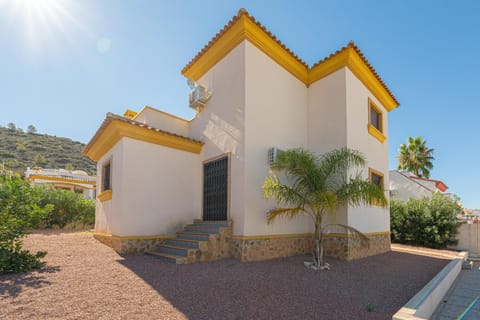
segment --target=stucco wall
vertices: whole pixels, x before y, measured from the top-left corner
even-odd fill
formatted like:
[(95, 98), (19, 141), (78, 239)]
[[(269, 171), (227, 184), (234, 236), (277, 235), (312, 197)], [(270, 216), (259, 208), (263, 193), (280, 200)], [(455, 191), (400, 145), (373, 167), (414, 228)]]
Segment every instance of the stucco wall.
[[(307, 141), (308, 149), (320, 155), (332, 150), (345, 147), (347, 142), (346, 114), (347, 110), (346, 105), (346, 89), (345, 68), (343, 68), (310, 85), (308, 89), (308, 105), (307, 112), (308, 130)], [(347, 213), (347, 208), (340, 208), (335, 215), (330, 216), (329, 223), (335, 223), (348, 224)]]
[(145, 107), (138, 113), (134, 120), (168, 132), (169, 132), (184, 136), (187, 136), (189, 132), (189, 125), (188, 121), (186, 121), (173, 115), (167, 113), (150, 107)]
[[(201, 210), (200, 165), (200, 160), (197, 154), (135, 140), (128, 138), (123, 138), (123, 166), (121, 188), (122, 194), (117, 194), (117, 199), (121, 206), (120, 214), (116, 217), (119, 228), (113, 233), (120, 236), (141, 235), (158, 235), (173, 234), (177, 231), (182, 229), (185, 224), (192, 223), (194, 218), (199, 218)], [(114, 189), (112, 195), (116, 195)]]
[(409, 198), (413, 198), (418, 199), (425, 197), (431, 197), (433, 193), (420, 183), (413, 181), (406, 177), (401, 173), (393, 170), (389, 172), (389, 189), (392, 191), (391, 198), (398, 201), (408, 201)]
[(101, 202), (97, 197), (96, 205), (95, 231), (99, 233), (108, 234), (114, 234), (122, 229), (122, 224), (118, 221), (117, 216), (122, 214), (122, 207), (120, 202), (121, 196), (124, 192), (122, 190), (122, 181), (125, 179), (123, 175), (123, 165), (124, 161), (123, 156), (123, 140), (120, 140), (117, 144), (106, 153), (97, 163), (97, 194), (99, 194), (103, 188), (102, 183), (102, 174), (103, 166), (110, 161), (111, 165), (111, 179), (112, 199), (107, 201)]
[[(384, 181), (385, 194), (388, 199), (389, 174), (388, 163), (388, 112), (376, 99), (356, 76), (347, 68), (345, 68), (347, 109), (346, 115), (347, 131), (347, 147), (357, 150), (363, 153), (367, 160), (367, 167), (363, 171), (364, 177), (368, 178), (368, 168), (371, 168), (382, 173)], [(390, 230), (390, 219), (389, 210), (375, 206), (367, 207), (352, 207), (348, 208), (348, 224), (363, 232), (382, 232)], [(368, 99), (371, 98), (377, 107), (381, 109), (383, 116), (383, 132), (387, 138), (383, 143), (368, 133)]]
[[(208, 160), (226, 153), (230, 153), (230, 201), (229, 216), (234, 222), (234, 234), (243, 234), (244, 202), (244, 159), (245, 155), (244, 146), (245, 100), (245, 43), (241, 43), (203, 76), (197, 83), (207, 88), (212, 92), (212, 97), (204, 110), (197, 114), (195, 118), (190, 122), (190, 129), (189, 136), (199, 140), (205, 143), (200, 154), (200, 162)], [(200, 171), (198, 176), (202, 179), (204, 171)], [(204, 189), (199, 189), (200, 197)]]
[(287, 234), (311, 232), (311, 222), (305, 216), (294, 220), (279, 219), (268, 226), (266, 222), (266, 212), (275, 206), (275, 201), (267, 201), (263, 198), (261, 188), (270, 171), (267, 159), (268, 149), (272, 147), (287, 149), (307, 146), (307, 90), (306, 86), (265, 54), (250, 43), (246, 41), (246, 69), (245, 154), (245, 210), (244, 235)]
[(470, 224), (462, 223), (459, 228), (456, 238), (458, 240), (458, 244), (456, 246), (452, 246), (452, 248), (457, 250), (468, 251), (470, 256), (477, 258), (480, 257), (480, 224)]

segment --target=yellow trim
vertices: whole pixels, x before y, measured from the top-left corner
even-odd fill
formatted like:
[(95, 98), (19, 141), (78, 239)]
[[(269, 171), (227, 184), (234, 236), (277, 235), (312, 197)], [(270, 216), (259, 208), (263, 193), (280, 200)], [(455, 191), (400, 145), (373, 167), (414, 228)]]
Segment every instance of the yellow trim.
[(368, 130), (369, 131), (367, 132), (375, 138), (382, 143), (386, 140), (387, 137), (381, 132), (379, 130), (369, 123), (367, 126)]
[(123, 116), (126, 118), (130, 119), (134, 119), (137, 115), (138, 113), (135, 111), (128, 109), (124, 112)]
[[(385, 187), (384, 184), (384, 174), (381, 172), (371, 168), (369, 168), (369, 181), (372, 182), (372, 174), (374, 174), (381, 177), (381, 187), (383, 191)], [(373, 206), (378, 206), (378, 202), (377, 201), (373, 201), (369, 204)]]
[(102, 202), (104, 202), (112, 199), (112, 190), (105, 190), (97, 195), (97, 198)]
[(263, 240), (268, 239), (289, 238), (301, 238), (312, 237), (314, 233), (303, 233), (299, 234), (283, 234), (263, 235), (254, 235), (250, 236), (234, 235), (232, 236), (232, 240)]
[[(96, 185), (96, 181), (87, 181), (75, 179), (71, 179), (62, 177), (42, 176), (44, 175), (31, 174), (27, 179), (27, 181), (31, 181), (36, 182), (33, 180), (38, 179), (56, 181), (64, 182), (68, 183), (69, 182), (73, 184), (81, 184), (92, 185)], [(42, 182), (37, 182), (40, 183)]]
[[(309, 238), (313, 237), (313, 233), (303, 233), (299, 234), (284, 234), (262, 235), (255, 235), (249, 236), (233, 235), (231, 240), (266, 240), (270, 239), (289, 238)], [(367, 236), (390, 235), (390, 231), (383, 232), (379, 232), (363, 233), (366, 237)], [(342, 233), (328, 233), (324, 236), (331, 237), (348, 237), (348, 234)]]
[(146, 239), (144, 240), (153, 239), (172, 239), (176, 237), (173, 235), (162, 235), (142, 236), (118, 236), (105, 234), (94, 232), (93, 235), (96, 236), (105, 238), (109, 238), (113, 240), (119, 240), (123, 241), (130, 240), (141, 240)]
[[(327, 233), (323, 235), (326, 237), (337, 237), (344, 238), (349, 237), (350, 234), (342, 233)], [(364, 233), (362, 234), (368, 237), (384, 235), (386, 235), (390, 236), (391, 232), (389, 231), (385, 231), (387, 232), (378, 232)]]
[(352, 72), (370, 91), (385, 108), (389, 112), (398, 106), (398, 104), (392, 95), (379, 80), (358, 53), (351, 47), (346, 48), (337, 53), (310, 69), (291, 53), (283, 47), (269, 34), (259, 26), (246, 15), (243, 15), (227, 30), (190, 65), (182, 72), (185, 77), (192, 78), (197, 81), (233, 49), (239, 45), (242, 41), (247, 40), (275, 61), (307, 86), (319, 80), (344, 67), (348, 67)]
[(264, 52), (302, 82), (306, 83), (308, 71), (306, 66), (296, 59), (276, 41), (261, 28), (244, 14), (207, 50), (190, 66), (183, 72), (184, 76), (197, 80), (233, 49), (239, 45), (242, 41), (247, 40)]
[(163, 132), (154, 131), (154, 130), (132, 124), (119, 120), (112, 120), (94, 143), (85, 153), (91, 159), (98, 162), (104, 154), (106, 154), (121, 138), (126, 137), (172, 148), (198, 154), (200, 153), (203, 145), (203, 143), (190, 140), (190, 139)]
[(131, 119), (134, 120), (143, 112), (143, 111), (147, 109), (164, 114), (165, 115), (176, 119), (181, 121), (188, 122), (192, 121), (175, 115), (161, 110), (155, 108), (150, 106), (145, 106)]

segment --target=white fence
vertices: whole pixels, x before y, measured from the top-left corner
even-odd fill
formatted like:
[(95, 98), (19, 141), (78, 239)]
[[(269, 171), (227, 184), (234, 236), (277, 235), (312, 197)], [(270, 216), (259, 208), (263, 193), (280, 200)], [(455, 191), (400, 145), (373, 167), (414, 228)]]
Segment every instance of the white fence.
[(459, 227), (457, 236), (458, 244), (452, 248), (457, 250), (468, 251), (470, 257), (480, 258), (480, 224), (471, 224), (461, 223), (463, 224)]

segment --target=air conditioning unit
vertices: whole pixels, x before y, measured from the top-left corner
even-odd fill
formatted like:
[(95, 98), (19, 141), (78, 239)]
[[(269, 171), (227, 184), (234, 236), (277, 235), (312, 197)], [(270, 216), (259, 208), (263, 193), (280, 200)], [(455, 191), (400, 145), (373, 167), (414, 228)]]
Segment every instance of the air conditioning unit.
[(193, 109), (199, 112), (205, 107), (211, 96), (211, 92), (208, 91), (205, 87), (198, 85), (193, 88), (189, 95), (189, 106)]
[(276, 160), (278, 156), (279, 155), (284, 152), (284, 151), (275, 147), (273, 147), (268, 150), (268, 165), (271, 166)]

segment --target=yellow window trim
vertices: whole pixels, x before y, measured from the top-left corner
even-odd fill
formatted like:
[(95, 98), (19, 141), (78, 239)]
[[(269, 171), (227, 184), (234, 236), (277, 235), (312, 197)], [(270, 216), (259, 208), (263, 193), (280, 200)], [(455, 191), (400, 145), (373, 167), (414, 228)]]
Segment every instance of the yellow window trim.
[[(111, 158), (107, 160), (102, 164), (101, 179), (101, 186), (102, 192), (113, 189), (112, 188), (112, 157), (109, 157)], [(110, 166), (109, 173), (109, 189), (105, 190), (105, 167), (108, 167), (106, 166)]]
[[(383, 113), (379, 107), (369, 98), (368, 99), (368, 130), (369, 134), (376, 138), (376, 139), (382, 143), (386, 140), (386, 136), (383, 133), (383, 124), (384, 122), (383, 117)], [(380, 130), (371, 124), (371, 112), (372, 108), (378, 115), (379, 113), (379, 122)]]
[(346, 47), (309, 69), (307, 65), (284, 47), (276, 39), (245, 14), (240, 17), (224, 32), (204, 51), (182, 70), (182, 73), (185, 77), (192, 78), (197, 81), (230, 52), (242, 42), (247, 40), (275, 61), (307, 86), (319, 80), (344, 67), (348, 67), (352, 72), (370, 91), (385, 108), (389, 112), (398, 106), (398, 103), (392, 95), (387, 89), (379, 80), (355, 49), (351, 47)]
[(171, 134), (160, 132), (133, 124), (128, 123), (120, 120), (112, 120), (92, 145), (88, 149), (84, 151), (87, 156), (93, 160), (98, 162), (121, 138), (126, 137), (163, 146), (194, 153), (199, 154), (201, 151), (203, 144), (189, 139)]
[[(381, 187), (383, 191), (385, 187), (384, 184), (384, 175), (383, 173), (372, 168), (369, 168), (369, 181), (372, 182), (372, 174), (373, 174), (377, 175), (381, 177)], [(379, 206), (377, 202), (378, 201), (372, 201), (370, 204), (370, 205), (375, 206)]]
[(372, 125), (370, 124), (368, 124), (368, 131), (370, 135), (371, 135), (375, 138), (382, 143), (388, 138), (385, 135)]
[(105, 190), (97, 195), (97, 198), (102, 202), (104, 202), (112, 199), (112, 190)]

